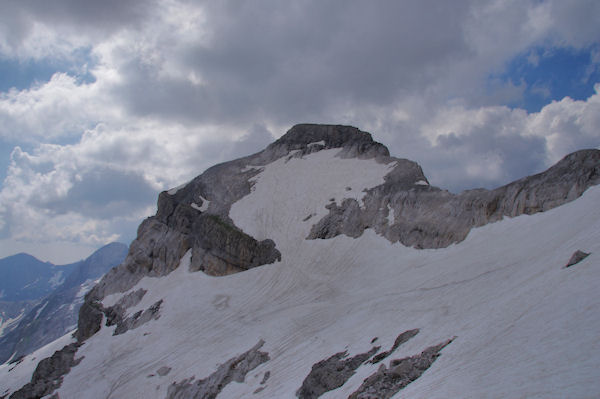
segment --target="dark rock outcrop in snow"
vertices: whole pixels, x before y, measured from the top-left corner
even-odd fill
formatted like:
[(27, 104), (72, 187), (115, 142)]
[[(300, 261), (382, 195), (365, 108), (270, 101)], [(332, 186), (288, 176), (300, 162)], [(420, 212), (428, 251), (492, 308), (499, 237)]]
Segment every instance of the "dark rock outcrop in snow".
[(377, 372), (365, 379), (359, 389), (350, 395), (348, 399), (386, 399), (391, 397), (403, 388), (421, 376), (435, 361), (440, 355), (440, 351), (452, 341), (452, 338), (442, 343), (427, 348), (421, 354), (406, 358), (390, 361), (389, 368), (382, 364)]
[(160, 316), (160, 308), (163, 301), (159, 300), (147, 309), (138, 311), (129, 317), (125, 317), (127, 309), (138, 304), (142, 299), (146, 292), (144, 289), (139, 289), (124, 296), (114, 306), (104, 307), (99, 301), (87, 302), (83, 305), (87, 307), (82, 312), (80, 320), (80, 327), (75, 335), (79, 341), (83, 341), (88, 338), (99, 330), (104, 316), (106, 317), (106, 326), (111, 326), (116, 325), (113, 335), (117, 335), (122, 334), (131, 329), (134, 329), (152, 320), (157, 320)]
[(356, 355), (347, 359), (348, 354), (346, 351), (337, 353), (332, 356), (313, 365), (311, 371), (304, 381), (302, 385), (295, 394), (299, 399), (315, 399), (327, 392), (340, 387), (354, 374), (356, 369), (374, 354), (378, 351), (380, 347), (373, 347), (370, 351)]
[(246, 374), (262, 364), (270, 360), (268, 353), (258, 350), (264, 345), (264, 341), (260, 340), (253, 348), (237, 357), (231, 359), (219, 366), (217, 370), (204, 379), (200, 380), (194, 382), (194, 377), (177, 383), (173, 383), (168, 389), (166, 399), (186, 399), (193, 398), (214, 399), (226, 385), (233, 381), (241, 383), (244, 382)]
[(77, 365), (82, 359), (75, 359), (75, 355), (80, 344), (76, 343), (72, 343), (55, 352), (51, 357), (41, 360), (34, 371), (31, 381), (10, 396), (10, 399), (23, 399), (40, 398), (52, 393), (61, 386), (62, 382), (63, 376), (69, 372), (71, 368)]
[(411, 329), (413, 330), (408, 330), (400, 334), (396, 339), (390, 350), (381, 353), (373, 357), (373, 359), (369, 362), (375, 364), (383, 360), (396, 350), (399, 346), (406, 342), (418, 334), (420, 330), (418, 329)]
[(584, 259), (588, 257), (591, 253), (587, 253), (580, 250), (577, 250), (571, 257), (565, 267), (567, 268), (572, 266), (580, 262)]
[(296, 391), (296, 396), (301, 399), (315, 399), (327, 392), (342, 386), (354, 375), (356, 369), (368, 361), (368, 363), (377, 363), (383, 360), (393, 353), (399, 346), (406, 342), (419, 333), (419, 329), (412, 329), (401, 333), (396, 339), (390, 350), (380, 353), (369, 360), (381, 347), (373, 347), (370, 351), (347, 358), (347, 351), (340, 352), (313, 365), (309, 374), (304, 380), (302, 386)]
[(163, 300), (159, 300), (147, 309), (143, 311), (140, 310), (128, 318), (122, 319), (119, 321), (113, 335), (117, 335), (122, 334), (131, 329), (134, 329), (152, 320), (157, 320), (160, 316), (160, 308), (162, 304)]

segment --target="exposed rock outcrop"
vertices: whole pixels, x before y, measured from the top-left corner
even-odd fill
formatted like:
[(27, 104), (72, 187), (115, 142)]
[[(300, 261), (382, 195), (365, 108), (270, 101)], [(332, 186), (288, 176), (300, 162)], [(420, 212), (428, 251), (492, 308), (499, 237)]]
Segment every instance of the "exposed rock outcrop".
[(75, 355), (80, 344), (76, 343), (72, 343), (57, 351), (50, 357), (40, 361), (33, 374), (31, 381), (10, 396), (10, 399), (21, 399), (40, 398), (52, 393), (61, 386), (62, 382), (63, 376), (69, 372), (71, 368), (77, 365), (82, 359), (75, 359)]
[(420, 330), (418, 329), (411, 329), (413, 330), (408, 330), (400, 334), (396, 339), (390, 350), (381, 353), (373, 357), (373, 359), (369, 362), (375, 364), (385, 359), (392, 353), (401, 345), (409, 340), (418, 334)]
[(571, 257), (565, 267), (567, 268), (572, 266), (580, 262), (584, 259), (588, 257), (591, 253), (587, 253), (580, 250), (577, 250)]
[(399, 164), (386, 176), (383, 184), (368, 190), (363, 200), (365, 206), (361, 208), (356, 200), (346, 198), (339, 206), (335, 203), (328, 205), (329, 214), (315, 224), (309, 234), (308, 239), (329, 238), (342, 234), (352, 237), (359, 237), (365, 229), (371, 228), (391, 241), (418, 248), (441, 248), (465, 239), (471, 228), (500, 220), (505, 216), (513, 217), (523, 214), (531, 214), (548, 210), (578, 198), (588, 187), (600, 183), (600, 150), (583, 150), (568, 155), (555, 165), (544, 172), (524, 178), (494, 190), (479, 189), (466, 191), (457, 195), (429, 185), (417, 164), (404, 160), (396, 160)]
[(226, 385), (233, 381), (240, 383), (244, 382), (246, 374), (262, 364), (270, 360), (268, 353), (259, 350), (264, 344), (264, 340), (260, 340), (253, 348), (237, 357), (230, 359), (226, 362), (218, 367), (218, 369), (209, 376), (203, 379), (194, 382), (194, 377), (177, 383), (173, 383), (168, 389), (166, 399), (185, 399), (192, 398), (215, 399)]
[(370, 351), (356, 355), (347, 359), (348, 354), (346, 351), (337, 353), (332, 356), (313, 365), (311, 371), (304, 381), (302, 385), (295, 394), (299, 399), (315, 399), (327, 392), (342, 386), (354, 374), (356, 369), (374, 354), (378, 351), (380, 347), (373, 347)]
[(126, 318), (121, 318), (117, 323), (117, 325), (113, 335), (117, 335), (122, 334), (131, 329), (134, 329), (152, 320), (157, 320), (160, 316), (160, 308), (162, 304), (163, 300), (159, 300), (151, 306), (143, 311), (140, 310), (131, 316)]
[(386, 399), (391, 397), (403, 388), (421, 376), (435, 361), (440, 355), (440, 351), (452, 341), (451, 339), (437, 345), (429, 347), (418, 355), (401, 359), (393, 360), (390, 363), (389, 368), (382, 364), (377, 372), (365, 379), (359, 389), (350, 395), (348, 399)]

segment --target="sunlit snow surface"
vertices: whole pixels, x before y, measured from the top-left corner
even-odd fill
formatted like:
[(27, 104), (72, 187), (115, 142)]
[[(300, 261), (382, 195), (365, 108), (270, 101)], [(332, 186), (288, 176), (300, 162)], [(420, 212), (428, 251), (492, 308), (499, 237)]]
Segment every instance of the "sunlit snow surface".
[[(576, 201), (544, 213), (504, 220), (473, 230), (464, 242), (439, 250), (418, 250), (391, 243), (368, 229), (359, 239), (342, 236), (326, 240), (305, 240), (311, 226), (328, 212), (325, 208), (332, 198), (339, 204), (345, 197), (362, 198), (362, 189), (380, 184), (390, 167), (371, 160), (339, 159), (331, 149), (268, 165), (256, 177), (252, 192), (231, 207), (230, 216), (238, 226), (258, 239), (272, 238), (282, 253), (282, 261), (223, 278), (188, 272), (189, 251), (179, 268), (164, 278), (145, 278), (135, 287), (149, 290), (140, 304), (128, 310), (130, 315), (162, 299), (161, 317), (119, 336), (111, 336), (115, 327), (104, 327), (81, 347), (76, 356), (84, 359), (67, 375), (59, 391), (60, 399), (81, 398), (165, 397), (169, 384), (192, 377), (205, 378), (227, 360), (246, 351), (262, 339), (271, 359), (248, 374), (244, 383), (229, 383), (219, 398), (292, 398), (314, 363), (346, 349), (350, 355), (369, 350), (374, 336), (386, 351), (400, 332), (418, 327), (422, 331), (390, 356), (395, 359), (420, 353), (424, 348), (457, 336), (428, 371), (394, 397), (399, 398), (529, 398), (594, 397), (600, 390), (600, 295), (598, 289), (600, 281), (600, 188), (592, 188)], [(322, 398), (347, 398), (378, 365), (363, 365), (344, 386), (326, 394)], [(572, 268), (562, 268), (577, 248), (593, 254)], [(271, 373), (264, 390), (252, 396), (267, 370)], [(173, 368), (167, 376), (158, 376), (157, 370), (164, 365)], [(121, 295), (108, 296), (103, 303), (111, 306)]]

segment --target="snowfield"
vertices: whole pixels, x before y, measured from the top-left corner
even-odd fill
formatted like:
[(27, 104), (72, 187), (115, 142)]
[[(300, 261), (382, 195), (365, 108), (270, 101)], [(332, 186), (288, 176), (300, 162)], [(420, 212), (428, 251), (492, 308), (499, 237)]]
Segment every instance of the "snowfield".
[[(163, 299), (159, 318), (120, 335), (112, 336), (115, 327), (104, 327), (84, 343), (75, 356), (83, 360), (67, 374), (58, 393), (60, 398), (165, 398), (170, 384), (194, 377), (199, 380), (210, 375), (221, 364), (265, 340), (261, 351), (268, 352), (270, 360), (249, 372), (243, 383), (231, 382), (219, 393), (219, 398), (293, 398), (314, 364), (346, 349), (350, 357), (380, 345), (380, 352), (390, 348), (398, 334), (419, 327), (420, 332), (390, 355), (384, 362), (418, 354), (426, 348), (456, 337), (421, 377), (396, 394), (393, 398), (596, 398), (600, 389), (600, 206), (600, 187), (593, 187), (575, 201), (543, 213), (507, 219), (472, 230), (465, 241), (444, 249), (419, 250), (392, 243), (368, 229), (357, 239), (341, 236), (325, 240), (305, 240), (312, 225), (327, 213), (326, 204), (348, 198), (362, 199), (363, 190), (380, 184), (394, 164), (380, 164), (372, 160), (335, 158), (336, 150), (322, 150), (301, 158), (281, 159), (264, 167), (254, 179), (253, 191), (232, 206), (230, 216), (237, 226), (257, 239), (273, 238), (282, 255), (282, 261), (223, 277), (212, 277), (188, 270), (191, 252), (186, 253), (177, 269), (163, 278), (144, 278), (128, 292), (143, 288), (148, 291), (139, 304), (128, 309), (129, 316)], [(18, 389), (31, 369), (28, 357), (10, 373), (7, 365), (0, 366), (0, 395)], [(343, 386), (325, 394), (321, 398), (347, 398), (379, 365), (363, 364)], [(568, 269), (563, 267), (578, 248), (592, 255)], [(127, 293), (110, 295), (102, 303), (109, 307)], [(170, 369), (165, 376), (157, 372), (162, 366)]]

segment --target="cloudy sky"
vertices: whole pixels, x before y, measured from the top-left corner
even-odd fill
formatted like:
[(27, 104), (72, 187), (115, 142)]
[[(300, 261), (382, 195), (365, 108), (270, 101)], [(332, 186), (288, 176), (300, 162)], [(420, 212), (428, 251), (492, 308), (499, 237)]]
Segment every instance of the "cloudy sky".
[(375, 139), (387, 145), (393, 155), (418, 161), (433, 184), (454, 192), (473, 187), (494, 187), (542, 170), (573, 150), (600, 146), (600, 4), (597, 0), (383, 1), (193, 1), (81, 0), (0, 0), (0, 258), (23, 251), (59, 264), (80, 259), (112, 239), (130, 243), (141, 220), (154, 213), (157, 193), (194, 177), (213, 164), (258, 151), (298, 122), (350, 124), (372, 133)]

